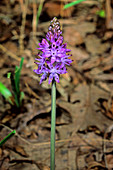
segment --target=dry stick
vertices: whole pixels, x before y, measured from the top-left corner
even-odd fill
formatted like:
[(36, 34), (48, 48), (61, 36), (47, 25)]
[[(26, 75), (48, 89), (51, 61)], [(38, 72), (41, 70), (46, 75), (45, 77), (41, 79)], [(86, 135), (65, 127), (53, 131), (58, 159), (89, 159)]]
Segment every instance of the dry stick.
[(34, 40), (36, 37), (36, 26), (37, 12), (37, 6), (35, 2), (33, 0), (33, 19), (32, 23), (33, 35)]
[[(20, 30), (20, 37), (19, 42), (20, 52), (20, 56), (23, 52), (24, 48), (24, 33), (25, 27), (26, 17), (28, 2), (28, 0), (25, 0), (25, 4), (22, 9), (22, 24)], [(20, 2), (20, 4), (21, 4), (21, 3)]]
[(106, 0), (106, 28), (108, 29), (112, 29), (113, 27), (113, 16), (111, 4), (111, 0)]
[(22, 12), (23, 10), (24, 12), (24, 4), (23, 0), (19, 0)]
[(105, 164), (105, 166), (108, 170), (108, 166), (106, 156), (106, 145), (104, 140), (105, 138), (105, 134), (107, 133), (104, 133), (104, 136), (102, 142), (103, 140), (103, 152)]
[[(105, 164), (105, 166), (108, 170), (108, 165), (106, 155), (106, 145), (105, 141), (106, 137), (106, 132), (105, 130), (104, 136), (102, 141), (103, 143), (103, 152)], [(106, 112), (108, 112), (111, 106), (113, 94), (113, 92), (111, 92), (108, 100), (108, 106)]]
[(41, 98), (29, 87), (28, 83), (25, 83), (25, 84), (30, 95), (32, 94), (36, 99), (37, 99)]

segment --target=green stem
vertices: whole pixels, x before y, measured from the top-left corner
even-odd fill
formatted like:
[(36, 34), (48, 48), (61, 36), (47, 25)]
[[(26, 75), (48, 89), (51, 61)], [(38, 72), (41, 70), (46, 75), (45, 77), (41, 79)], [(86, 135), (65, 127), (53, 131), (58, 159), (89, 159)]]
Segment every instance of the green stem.
[(9, 135), (5, 137), (0, 143), (0, 147), (10, 138), (17, 132), (14, 130), (9, 134), (7, 134)]
[(56, 83), (54, 79), (52, 82), (52, 91), (51, 89), (52, 96), (51, 101), (52, 99), (51, 110), (51, 145), (50, 148), (51, 146), (50, 155), (50, 170), (55, 170), (55, 131), (56, 117)]

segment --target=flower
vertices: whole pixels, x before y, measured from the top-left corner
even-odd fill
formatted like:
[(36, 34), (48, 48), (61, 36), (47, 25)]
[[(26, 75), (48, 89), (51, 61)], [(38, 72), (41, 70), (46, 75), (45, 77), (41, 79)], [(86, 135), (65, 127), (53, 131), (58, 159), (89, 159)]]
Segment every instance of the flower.
[(41, 43), (39, 43), (39, 48), (36, 48), (41, 51), (38, 54), (38, 56), (39, 58), (34, 59), (37, 61), (35, 63), (39, 66), (37, 67), (39, 68), (34, 70), (35, 73), (41, 75), (40, 84), (49, 77), (49, 84), (51, 83), (53, 79), (57, 82), (59, 83), (59, 78), (60, 74), (64, 74), (67, 73), (66, 65), (70, 66), (70, 65), (72, 62), (72, 60), (68, 58), (72, 55), (66, 54), (72, 50), (66, 48), (67, 44), (63, 44), (63, 39), (62, 32), (60, 28), (60, 24), (56, 17), (54, 17), (49, 26), (48, 31), (46, 35), (46, 39), (43, 38)]

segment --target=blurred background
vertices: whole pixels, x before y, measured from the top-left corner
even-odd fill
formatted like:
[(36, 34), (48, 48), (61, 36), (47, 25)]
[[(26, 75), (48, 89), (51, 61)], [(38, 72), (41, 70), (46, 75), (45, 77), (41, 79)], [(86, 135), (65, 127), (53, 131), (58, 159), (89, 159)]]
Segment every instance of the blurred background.
[[(94, 169), (96, 170), (113, 169), (113, 82), (113, 0), (86, 0), (82, 1), (78, 0), (74, 1), (70, 0), (1, 0), (0, 3), (0, 86), (0, 141), (14, 129), (16, 130), (16, 135), (6, 142), (0, 149), (0, 170), (49, 170), (50, 152), (50, 138), (51, 116), (51, 85), (48, 85), (48, 81), (43, 82), (40, 86), (40, 77), (32, 71), (38, 67), (34, 62), (38, 52), (38, 44), (46, 35), (48, 28), (53, 17), (57, 17), (60, 23), (64, 39), (64, 43), (67, 43), (67, 48), (71, 50), (70, 54), (72, 54), (71, 58), (73, 62), (71, 67), (67, 68), (68, 73), (60, 76), (60, 83), (57, 83), (57, 97), (56, 142), (56, 170), (87, 170)], [(68, 7), (64, 6), (72, 2), (77, 2)]]

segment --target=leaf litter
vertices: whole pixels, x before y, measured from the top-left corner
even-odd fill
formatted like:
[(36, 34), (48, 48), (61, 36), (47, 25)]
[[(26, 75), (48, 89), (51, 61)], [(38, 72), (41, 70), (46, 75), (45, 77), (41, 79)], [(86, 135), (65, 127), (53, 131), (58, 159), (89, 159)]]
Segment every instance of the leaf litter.
[[(64, 1), (44, 1), (44, 6), (39, 21), (36, 34), (32, 32), (32, 16), (36, 15), (33, 11), (33, 3), (29, 2), (27, 6), (27, 10), (24, 31), (24, 35), (20, 35), (20, 27), (22, 24), (22, 16), (23, 12), (20, 10), (22, 6), (25, 7), (25, 3), (21, 4), (21, 1), (14, 0), (13, 2), (1, 1), (1, 13), (0, 18), (1, 22), (0, 47), (1, 52), (0, 65), (0, 76), (1, 82), (11, 90), (11, 86), (9, 81), (6, 76), (9, 71), (14, 71), (15, 66), (19, 64), (21, 57), (24, 57), (24, 63), (21, 74), (21, 88), (25, 95), (23, 105), (20, 111), (18, 111), (10, 106), (1, 95), (0, 98), (0, 140), (6, 136), (13, 128), (17, 131), (16, 135), (8, 141), (4, 145), (0, 150), (0, 166), (1, 170), (26, 169), (26, 170), (33, 169), (46, 170), (50, 169), (49, 163), (50, 157), (50, 128), (51, 124), (50, 120), (51, 104), (51, 87), (45, 82), (41, 85), (39, 85), (40, 78), (34, 74), (33, 70), (35, 67), (34, 61), (35, 57), (38, 53), (36, 49), (38, 43), (47, 31), (49, 23), (53, 16), (57, 15), (62, 26), (64, 39), (68, 46), (72, 51), (73, 56), (70, 58), (74, 60), (71, 68), (68, 69), (68, 73), (60, 78), (60, 82), (57, 86), (57, 107), (56, 130), (56, 170), (73, 169), (85, 170), (96, 169), (107, 169), (109, 170), (113, 168), (112, 156), (113, 148), (113, 93), (113, 45), (112, 41), (113, 35), (112, 24), (108, 10), (112, 8), (113, 3), (106, 4), (104, 0), (97, 5), (94, 0), (92, 3), (81, 3), (64, 12), (62, 8), (64, 4)], [(96, 11), (100, 10), (100, 6), (107, 7), (106, 18), (102, 18), (97, 15)], [(20, 45), (24, 45), (24, 50), (20, 52)], [(20, 36), (23, 36), (22, 42), (24, 43), (20, 44)], [(38, 9), (38, 4), (34, 4)], [(105, 28), (105, 23), (107, 24)]]

